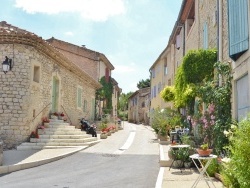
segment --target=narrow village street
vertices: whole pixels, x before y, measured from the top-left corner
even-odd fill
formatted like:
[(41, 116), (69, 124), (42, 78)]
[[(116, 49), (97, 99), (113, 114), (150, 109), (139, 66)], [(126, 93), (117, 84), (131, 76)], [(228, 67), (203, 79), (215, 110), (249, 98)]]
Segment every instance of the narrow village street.
[(0, 177), (0, 182), (1, 188), (13, 188), (20, 187), (31, 188), (35, 187), (40, 188), (48, 188), (52, 187), (65, 188), (95, 188), (99, 187), (106, 188), (119, 187), (123, 188), (130, 187), (135, 187), (150, 188), (155, 187), (159, 170), (159, 148), (154, 134), (149, 126), (131, 124), (125, 122), (123, 125), (124, 129), (113, 134), (99, 143), (87, 149), (55, 162), (33, 168), (15, 172)]

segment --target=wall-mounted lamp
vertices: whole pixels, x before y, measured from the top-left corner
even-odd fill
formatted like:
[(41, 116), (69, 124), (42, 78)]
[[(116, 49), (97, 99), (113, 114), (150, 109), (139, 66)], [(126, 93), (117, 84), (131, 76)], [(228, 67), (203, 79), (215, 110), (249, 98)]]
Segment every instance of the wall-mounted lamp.
[(10, 59), (6, 56), (5, 55), (5, 59), (2, 64), (3, 71), (5, 74), (13, 68), (13, 64), (12, 59)]

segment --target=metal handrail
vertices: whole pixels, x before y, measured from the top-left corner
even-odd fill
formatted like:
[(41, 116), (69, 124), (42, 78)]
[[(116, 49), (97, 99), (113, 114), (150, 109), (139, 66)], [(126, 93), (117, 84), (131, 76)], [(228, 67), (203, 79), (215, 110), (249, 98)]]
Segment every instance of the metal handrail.
[(70, 122), (70, 123), (72, 126), (72, 122), (65, 109), (62, 104), (61, 106), (63, 109)]
[(32, 122), (41, 114), (39, 113), (42, 113), (44, 109), (48, 107), (52, 102), (51, 102), (45, 106), (33, 119)]

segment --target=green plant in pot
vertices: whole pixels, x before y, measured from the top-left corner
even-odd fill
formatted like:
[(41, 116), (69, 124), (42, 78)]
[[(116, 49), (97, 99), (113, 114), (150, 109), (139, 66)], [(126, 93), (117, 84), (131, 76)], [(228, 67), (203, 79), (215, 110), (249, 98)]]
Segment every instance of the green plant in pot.
[(209, 143), (204, 143), (206, 144), (202, 144), (200, 147), (200, 148), (197, 149), (197, 151), (199, 155), (199, 156), (203, 157), (208, 156), (211, 154), (212, 150), (213, 149), (209, 149), (208, 144)]

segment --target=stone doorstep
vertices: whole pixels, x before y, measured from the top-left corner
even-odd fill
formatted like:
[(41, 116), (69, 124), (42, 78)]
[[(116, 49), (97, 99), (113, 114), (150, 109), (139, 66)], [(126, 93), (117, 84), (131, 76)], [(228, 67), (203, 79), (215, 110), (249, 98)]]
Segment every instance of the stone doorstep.
[(90, 141), (95, 140), (97, 139), (94, 137), (87, 137), (89, 138), (77, 139), (56, 139), (52, 138), (54, 139), (46, 138), (30, 138), (30, 142), (33, 143), (53, 143), (51, 142), (55, 143), (53, 142), (57, 143), (55, 142), (62, 143), (81, 143)]
[(54, 134), (61, 135), (75, 135), (84, 134), (82, 131), (77, 129), (73, 130), (65, 130), (67, 131), (63, 130), (54, 130), (54, 131), (43, 129), (38, 129), (38, 134), (41, 135), (45, 134), (48, 135), (56, 135)]
[(79, 139), (88, 138), (92, 136), (88, 134), (83, 134), (81, 135), (39, 135), (39, 138), (42, 139)]

